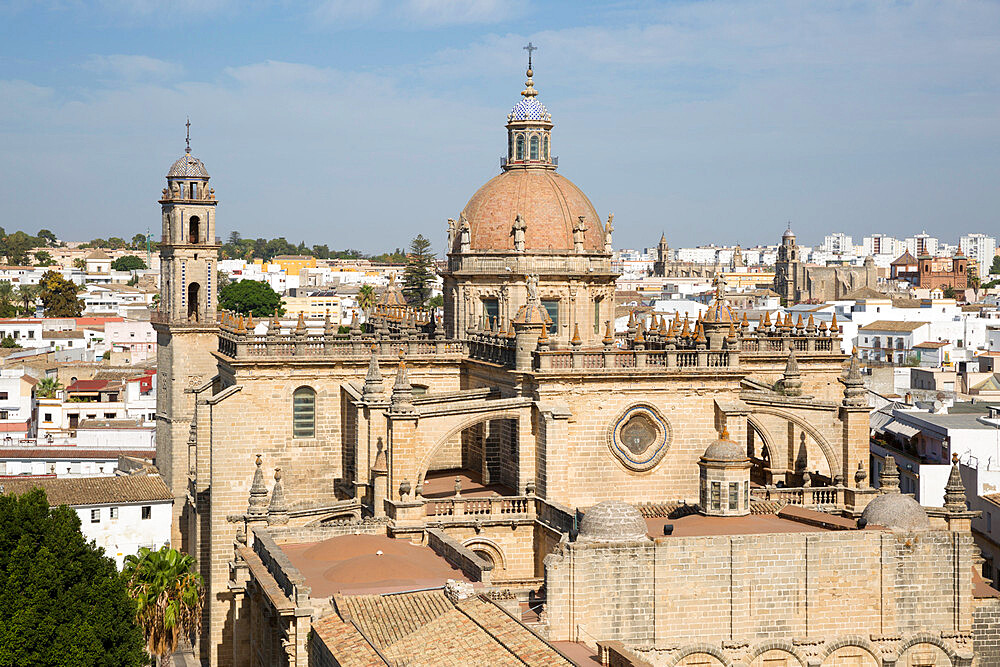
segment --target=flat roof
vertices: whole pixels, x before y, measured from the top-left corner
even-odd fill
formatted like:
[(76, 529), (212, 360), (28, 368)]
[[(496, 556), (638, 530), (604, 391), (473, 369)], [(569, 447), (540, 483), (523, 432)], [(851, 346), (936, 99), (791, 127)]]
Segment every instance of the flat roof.
[(440, 587), (449, 579), (468, 581), (464, 574), (427, 546), (414, 545), (405, 540), (398, 540), (382, 535), (345, 535), (310, 543), (280, 544), (281, 550), (301, 573), (312, 590), (311, 597), (327, 597), (337, 594), (359, 594), (388, 593)]
[[(827, 532), (828, 529), (784, 518), (774, 514), (750, 515), (739, 517), (719, 517), (691, 514), (686, 516), (671, 519), (662, 517), (645, 519), (649, 537), (654, 538), (709, 536), (811, 532)], [(663, 533), (664, 524), (673, 524), (674, 528), (671, 536), (665, 537)]]

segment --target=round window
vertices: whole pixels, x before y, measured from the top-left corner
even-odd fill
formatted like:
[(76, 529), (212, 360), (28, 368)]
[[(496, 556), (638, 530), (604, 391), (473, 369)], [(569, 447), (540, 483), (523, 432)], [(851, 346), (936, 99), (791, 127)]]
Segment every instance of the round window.
[(656, 466), (668, 450), (671, 439), (671, 427), (666, 418), (653, 406), (646, 404), (634, 404), (621, 413), (608, 427), (608, 442), (611, 453), (631, 471), (644, 472)]

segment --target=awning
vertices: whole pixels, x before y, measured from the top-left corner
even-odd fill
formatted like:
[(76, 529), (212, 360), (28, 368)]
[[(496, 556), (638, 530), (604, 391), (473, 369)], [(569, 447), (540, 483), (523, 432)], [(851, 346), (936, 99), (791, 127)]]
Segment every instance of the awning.
[(910, 426), (897, 421), (892, 421), (885, 426), (884, 430), (908, 439), (913, 437), (919, 433), (919, 429), (914, 428)]

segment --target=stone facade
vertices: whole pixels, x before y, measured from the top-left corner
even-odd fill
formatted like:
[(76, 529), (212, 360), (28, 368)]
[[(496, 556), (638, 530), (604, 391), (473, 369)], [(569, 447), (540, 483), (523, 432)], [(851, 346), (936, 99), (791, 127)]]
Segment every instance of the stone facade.
[[(927, 630), (966, 633), (940, 650), (958, 656), (972, 619), (963, 591), (950, 589), (962, 608), (943, 607), (944, 588), (903, 595), (903, 584), (938, 568), (972, 567), (967, 535), (952, 535), (955, 562), (947, 560), (943, 533), (900, 545), (877, 532), (854, 531), (825, 540), (783, 535), (688, 538), (688, 549), (648, 540), (625, 546), (574, 542), (581, 514), (602, 501), (696, 506), (700, 498), (699, 463), (723, 434), (746, 455), (737, 466), (744, 499), (747, 477), (765, 486), (754, 501), (791, 501), (856, 517), (874, 493), (854, 471), (868, 464), (868, 414), (861, 377), (840, 351), (839, 331), (789, 318), (748, 330), (719, 296), (699, 321), (634, 318), (624, 336), (611, 331), (610, 221), (558, 219), (567, 248), (539, 248), (521, 226), (546, 218), (527, 204), (509, 222), (478, 211), (451, 227), (443, 324), (430, 313), (386, 302), (345, 335), (333, 325), (271, 319), (261, 334), (249, 318), (228, 312), (217, 317), (214, 291), (199, 286), (195, 302), (188, 299), (191, 281), (210, 280), (215, 260), (214, 201), (203, 166), (188, 155), (171, 169), (164, 201), (163, 272), (173, 285), (155, 318), (159, 348), (158, 462), (177, 501), (176, 542), (195, 556), (208, 591), (198, 654), (207, 665), (308, 664), (308, 637), (315, 599), (264, 539), (274, 531), (323, 530), (347, 518), (367, 517), (363, 529), (438, 547), (506, 599), (537, 596), (545, 576), (549, 637), (623, 641), (652, 660), (680, 638), (723, 645), (715, 659), (726, 661), (731, 641), (754, 641), (753, 665), (765, 664), (789, 642), (846, 637), (843, 617), (815, 612), (841, 610), (851, 594), (867, 595), (865, 628), (882, 622), (898, 656), (910, 650), (900, 645)], [(507, 170), (555, 170), (549, 155), (550, 118), (527, 93), (507, 120), (513, 143)], [(513, 247), (474, 247), (494, 223), (510, 224)], [(872, 593), (870, 571), (883, 571), (900, 582), (892, 591)], [(808, 566), (812, 559), (844, 569), (836, 578)], [(832, 658), (846, 664), (850, 650), (827, 644)], [(495, 299), (496, 318), (485, 322), (485, 299)], [(680, 577), (701, 572), (698, 586), (682, 587)], [(566, 567), (594, 575), (567, 583)], [(852, 570), (837, 559), (859, 548)], [(543, 313), (557, 300), (553, 331)], [(528, 153), (516, 153), (520, 135)], [(935, 609), (912, 607), (922, 599)]]
[(871, 257), (866, 258), (863, 266), (810, 266), (800, 259), (794, 235), (790, 229), (783, 235), (775, 267), (775, 276), (772, 288), (789, 304), (805, 301), (818, 302), (842, 299), (850, 293), (863, 288), (878, 289), (878, 271)]
[[(583, 633), (606, 640), (620, 640), (653, 665), (702, 664), (693, 657), (711, 655), (721, 664), (790, 665), (891, 664), (882, 660), (893, 658), (901, 664), (972, 664), (973, 613), (970, 574), (977, 551), (970, 535), (940, 530), (926, 533), (902, 533), (875, 531), (659, 538), (654, 541), (596, 544), (580, 541), (561, 545), (546, 560), (547, 612), (549, 639), (562, 640)], [(905, 662), (904, 658), (925, 650), (935, 658), (928, 663)], [(865, 659), (854, 663), (841, 659), (851, 652), (840, 647), (850, 647)]]

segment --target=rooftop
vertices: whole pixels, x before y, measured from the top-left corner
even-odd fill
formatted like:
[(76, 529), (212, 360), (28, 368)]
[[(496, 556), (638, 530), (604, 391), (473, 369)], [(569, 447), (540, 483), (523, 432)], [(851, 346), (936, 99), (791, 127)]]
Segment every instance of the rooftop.
[(887, 320), (877, 320), (869, 324), (860, 327), (858, 331), (881, 331), (904, 332), (911, 332), (928, 325), (928, 322), (910, 322)]
[(495, 667), (554, 666), (575, 664), (497, 605), (482, 596), (473, 596), (453, 602), (441, 589), (380, 596), (336, 597), (337, 614), (322, 619), (313, 626), (338, 664), (363, 666), (370, 665), (417, 666), (458, 665), (489, 665)]
[(328, 597), (337, 593), (352, 594), (387, 593), (439, 587), (449, 579), (467, 581), (465, 576), (427, 546), (419, 546), (382, 535), (345, 535), (311, 543), (281, 545), (281, 550), (306, 579), (306, 583), (312, 590), (312, 597)]
[(82, 506), (89, 505), (162, 501), (170, 501), (173, 497), (159, 475), (137, 475), (131, 476), (64, 478), (36, 478), (16, 479), (12, 478), (4, 479), (2, 485), (4, 494), (22, 495), (38, 488), (45, 491), (49, 504), (53, 506), (59, 505)]
[(671, 523), (674, 527), (671, 537), (683, 537), (760, 534), (812, 532), (827, 532), (826, 528), (772, 514), (751, 515), (736, 517), (717, 517), (698, 514), (691, 514), (676, 518), (655, 517), (645, 519), (648, 529), (647, 534), (652, 538), (664, 538), (663, 526)]

